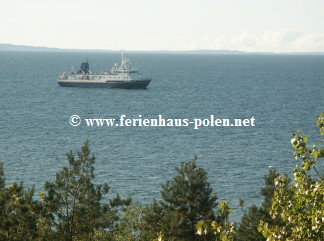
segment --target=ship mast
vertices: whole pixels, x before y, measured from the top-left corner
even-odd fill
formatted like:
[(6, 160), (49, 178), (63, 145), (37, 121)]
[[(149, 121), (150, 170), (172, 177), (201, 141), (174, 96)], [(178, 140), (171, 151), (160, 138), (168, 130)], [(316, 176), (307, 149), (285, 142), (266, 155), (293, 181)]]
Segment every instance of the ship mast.
[(126, 63), (125, 62), (124, 50), (123, 52), (121, 49), (121, 56), (122, 64)]

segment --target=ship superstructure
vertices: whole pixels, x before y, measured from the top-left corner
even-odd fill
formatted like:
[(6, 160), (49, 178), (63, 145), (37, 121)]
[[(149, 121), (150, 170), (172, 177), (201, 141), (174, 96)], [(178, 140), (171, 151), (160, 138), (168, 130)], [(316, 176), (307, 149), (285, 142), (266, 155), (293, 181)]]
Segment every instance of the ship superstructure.
[(152, 79), (150, 78), (143, 77), (141, 73), (134, 67), (133, 67), (131, 62), (122, 52), (121, 57), (121, 63), (119, 67), (116, 63), (110, 71), (106, 72), (96, 73), (92, 73), (90, 70), (88, 61), (82, 63), (79, 71), (75, 73), (73, 72), (67, 73), (63, 73), (58, 79), (58, 85), (66, 87), (77, 87), (100, 88), (114, 88), (137, 89), (145, 89), (148, 85)]

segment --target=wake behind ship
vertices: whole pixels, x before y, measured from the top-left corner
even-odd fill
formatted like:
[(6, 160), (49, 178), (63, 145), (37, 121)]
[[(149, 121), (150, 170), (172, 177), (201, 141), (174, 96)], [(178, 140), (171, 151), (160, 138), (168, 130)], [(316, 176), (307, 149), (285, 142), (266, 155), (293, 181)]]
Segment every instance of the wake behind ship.
[(106, 72), (98, 73), (92, 73), (89, 69), (89, 65), (88, 61), (81, 64), (80, 70), (77, 72), (63, 73), (58, 79), (58, 85), (65, 87), (74, 87), (97, 88), (111, 88), (134, 89), (145, 89), (148, 85), (152, 79), (150, 78), (142, 77), (142, 75), (136, 68), (132, 67), (131, 61), (122, 54), (121, 55), (121, 64), (119, 67), (116, 63), (110, 71)]

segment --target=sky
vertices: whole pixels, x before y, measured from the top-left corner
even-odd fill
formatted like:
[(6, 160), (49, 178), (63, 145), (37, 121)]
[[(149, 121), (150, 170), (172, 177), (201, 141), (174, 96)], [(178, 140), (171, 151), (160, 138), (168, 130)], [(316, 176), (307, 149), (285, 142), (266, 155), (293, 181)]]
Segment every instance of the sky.
[(61, 48), (82, 49), (131, 50), (234, 50), (258, 52), (324, 52), (324, 0), (27, 0), (0, 0), (0, 43)]

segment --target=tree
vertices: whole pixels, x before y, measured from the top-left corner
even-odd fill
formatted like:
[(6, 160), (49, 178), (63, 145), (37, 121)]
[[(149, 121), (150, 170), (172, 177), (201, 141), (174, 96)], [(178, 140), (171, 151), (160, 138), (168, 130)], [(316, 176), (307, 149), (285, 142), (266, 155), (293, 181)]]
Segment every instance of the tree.
[(139, 232), (142, 220), (144, 209), (140, 204), (136, 205), (132, 204), (126, 208), (125, 212), (121, 214), (121, 215), (118, 222), (118, 228), (109, 234), (109, 238), (114, 241), (141, 241), (140, 237), (139, 236)]
[[(322, 158), (324, 158), (324, 149), (318, 149), (313, 145), (311, 148), (307, 147), (307, 139), (300, 130), (293, 135), (291, 142), (293, 147), (293, 152), (296, 160), (301, 160), (301, 165), (296, 165), (293, 172), (294, 177), (290, 186), (287, 182), (287, 179), (284, 175), (274, 179), (275, 187), (274, 195), (270, 212), (272, 219), (280, 218), (286, 225), (282, 226), (276, 225), (272, 226), (264, 220), (260, 221), (259, 230), (268, 240), (321, 240), (324, 236), (324, 184), (323, 177), (316, 168), (316, 163)], [(317, 124), (320, 129), (321, 135), (324, 135), (324, 112), (317, 119)], [(313, 168), (314, 173), (310, 172)]]
[(225, 200), (224, 200), (219, 203), (218, 207), (220, 211), (222, 217), (221, 222), (213, 221), (208, 223), (203, 220), (199, 221), (198, 222), (196, 226), (197, 230), (197, 234), (201, 236), (206, 240), (212, 240), (229, 241), (233, 241), (235, 237), (236, 231), (236, 224), (233, 222), (229, 222), (228, 219), (229, 215), (232, 211), (229, 206), (227, 201)]
[[(260, 208), (253, 204), (246, 212), (244, 208), (244, 204), (243, 200), (240, 200), (240, 205), (243, 212), (243, 216), (240, 223), (239, 227), (237, 231), (237, 235), (236, 240), (241, 241), (262, 241), (267, 239), (258, 231), (258, 227), (261, 220), (265, 220), (271, 225), (284, 225), (282, 221), (278, 219), (272, 219), (269, 211), (271, 207), (275, 188), (274, 179), (279, 177), (281, 175), (277, 171), (273, 169), (269, 169), (269, 173), (264, 177), (265, 185), (261, 190), (261, 195), (265, 198)], [(289, 181), (287, 178), (287, 182)]]
[[(131, 199), (122, 200), (119, 195), (105, 204), (101, 204), (103, 195), (107, 194), (109, 190), (108, 184), (99, 185), (92, 183), (95, 177), (94, 172), (94, 167), (95, 157), (90, 156), (90, 150), (88, 140), (77, 154), (77, 159), (72, 151), (67, 152), (67, 157), (69, 166), (64, 168), (57, 174), (55, 182), (46, 182), (45, 187), (46, 193), (41, 193), (40, 195), (46, 207), (46, 212), (44, 212), (44, 217), (39, 223), (48, 239), (59, 240), (94, 240), (95, 233), (98, 237), (98, 233), (105, 234), (112, 231), (117, 228), (118, 212), (125, 206), (131, 204)], [(102, 236), (108, 237), (106, 234)]]
[(214, 210), (217, 206), (216, 202), (217, 198), (216, 194), (212, 194), (212, 189), (207, 181), (207, 174), (202, 168), (198, 168), (196, 164), (196, 156), (194, 159), (186, 163), (182, 161), (180, 168), (176, 168), (178, 175), (171, 180), (166, 182), (162, 187), (161, 195), (163, 200), (159, 201), (154, 201), (148, 208), (143, 218), (142, 240), (151, 240), (155, 238), (159, 235), (164, 237), (165, 240), (175, 240), (179, 241), (184, 240), (188, 241), (193, 240), (198, 240), (199, 237), (196, 234), (196, 224), (201, 220), (210, 221), (214, 221), (216, 217)]
[(5, 187), (5, 181), (3, 164), (4, 163), (0, 162), (0, 228), (0, 240), (22, 240), (20, 241), (35, 240), (38, 235), (38, 230), (37, 225), (38, 215), (40, 211), (40, 207), (39, 203), (33, 200), (34, 187), (25, 191), (22, 182), (19, 184), (15, 182), (7, 187)]

